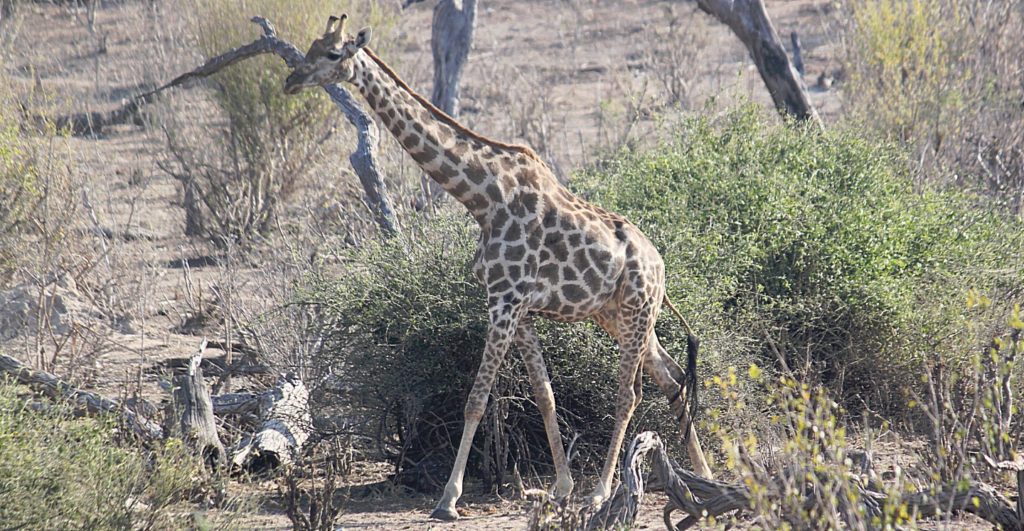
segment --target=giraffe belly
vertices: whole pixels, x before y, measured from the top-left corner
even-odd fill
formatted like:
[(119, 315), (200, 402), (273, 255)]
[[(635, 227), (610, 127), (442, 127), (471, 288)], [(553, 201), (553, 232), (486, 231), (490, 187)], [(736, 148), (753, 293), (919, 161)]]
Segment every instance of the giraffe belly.
[(610, 254), (606, 256), (607, 262), (600, 264), (590, 264), (584, 267), (575, 267), (570, 263), (552, 262), (541, 266), (530, 308), (537, 314), (557, 321), (570, 322), (585, 320), (614, 303), (615, 296), (622, 270), (623, 258)]

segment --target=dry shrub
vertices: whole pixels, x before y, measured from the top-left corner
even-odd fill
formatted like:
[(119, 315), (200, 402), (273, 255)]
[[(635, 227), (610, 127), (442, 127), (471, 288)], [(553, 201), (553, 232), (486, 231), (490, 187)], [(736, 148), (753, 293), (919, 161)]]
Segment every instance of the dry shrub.
[[(172, 159), (164, 162), (163, 168), (181, 182), (186, 216), (185, 234), (207, 238), (222, 249), (232, 245), (247, 247), (270, 230), (284, 206), (300, 186), (304, 178), (332, 145), (327, 142), (336, 132), (338, 114), (321, 91), (306, 91), (296, 96), (285, 96), (281, 87), (288, 70), (279, 57), (269, 55), (244, 61), (214, 75), (208, 110), (178, 106), (164, 125)], [(205, 57), (215, 56), (258, 37), (258, 28), (248, 21), (252, 15), (264, 15), (277, 26), (282, 37), (300, 46), (319, 36), (327, 16), (347, 12), (352, 19), (386, 32), (390, 19), (377, 3), (264, 0), (244, 2), (193, 0), (186, 5), (191, 34), (189, 39)], [(188, 106), (196, 105), (192, 96)]]
[[(1015, 487), (986, 465), (978, 453), (996, 461), (1010, 460), (1021, 444), (1022, 421), (1009, 418), (1013, 409), (1011, 388), (1021, 387), (1018, 356), (1024, 344), (1019, 338), (1024, 326), (1018, 305), (1001, 322), (1000, 330), (989, 336), (989, 346), (978, 349), (971, 364), (957, 368), (948, 360), (937, 359), (923, 377), (927, 391), (908, 405), (921, 411), (926, 420), (929, 444), (903, 449), (913, 456), (912, 465), (880, 478), (872, 466), (874, 429), (865, 429), (855, 437), (848, 437), (847, 414), (825, 389), (797, 382), (792, 376), (768, 377), (757, 365), (750, 366), (746, 376), (739, 376), (734, 368), (712, 380), (714, 391), (735, 411), (746, 409), (745, 399), (753, 386), (768, 394), (769, 413), (767, 425), (736, 430), (734, 425), (711, 423), (727, 455), (726, 465), (750, 492), (752, 517), (756, 527), (771, 529), (870, 529), (900, 527), (917, 528), (919, 520), (934, 517), (953, 519), (964, 509), (963, 501), (940, 503), (935, 515), (917, 510), (911, 500), (948, 500), (948, 494), (966, 495), (979, 479), (1011, 489)], [(992, 312), (983, 311), (992, 301), (974, 292), (968, 298), (971, 318), (962, 334), (976, 340), (984, 336), (976, 327), (988, 330)], [(876, 429), (887, 432), (891, 426), (883, 419)], [(859, 438), (864, 450), (853, 448)]]
[(1024, 79), (1020, 74), (1019, 59), (1024, 52), (1024, 4), (1017, 2), (990, 2), (983, 0), (852, 0), (844, 11), (846, 60), (851, 86), (845, 93), (856, 117), (885, 135), (911, 147), (927, 178), (946, 180), (948, 175), (964, 184), (978, 186), (1003, 201), (1015, 212), (1024, 212)]

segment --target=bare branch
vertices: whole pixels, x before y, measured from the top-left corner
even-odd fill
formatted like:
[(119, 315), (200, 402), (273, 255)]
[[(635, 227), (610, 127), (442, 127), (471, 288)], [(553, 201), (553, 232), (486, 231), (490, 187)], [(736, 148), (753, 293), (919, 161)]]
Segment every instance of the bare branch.
[[(358, 147), (350, 156), (350, 161), (364, 189), (366, 201), (384, 233), (390, 235), (397, 233), (398, 223), (376, 161), (376, 152), (379, 141), (379, 133), (376, 123), (357, 102), (349, 91), (336, 84), (323, 87), (331, 99), (356, 129), (358, 136)], [(277, 37), (274, 26), (265, 18), (257, 16), (250, 20), (261, 27), (264, 35), (253, 42), (233, 49), (210, 59), (200, 67), (181, 75), (164, 85), (138, 97), (143, 99), (150, 98), (163, 91), (183, 84), (187, 81), (207, 77), (239, 61), (263, 54), (274, 53), (284, 60), (289, 67), (294, 67), (302, 61), (304, 54), (292, 44)]]

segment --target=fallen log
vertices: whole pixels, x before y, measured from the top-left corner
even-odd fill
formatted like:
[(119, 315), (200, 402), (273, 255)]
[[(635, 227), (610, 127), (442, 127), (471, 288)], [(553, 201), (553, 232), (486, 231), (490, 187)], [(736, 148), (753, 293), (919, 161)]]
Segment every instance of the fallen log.
[(180, 412), (180, 429), (182, 437), (201, 455), (208, 466), (215, 470), (220, 468), (226, 463), (226, 452), (219, 438), (210, 395), (204, 380), (201, 365), (202, 355), (207, 344), (204, 339), (197, 353), (193, 355), (186, 373), (175, 377), (174, 396), (175, 409)]
[[(229, 363), (226, 355), (214, 356), (204, 356), (200, 364), (205, 376), (222, 377), (226, 375), (237, 376), (264, 375), (274, 372), (269, 366), (259, 363), (257, 354), (255, 350), (243, 344), (237, 343), (228, 344), (214, 340), (207, 342), (207, 347), (227, 351), (228, 347), (234, 352), (243, 354)], [(188, 357), (176, 357), (162, 360), (146, 369), (146, 373), (154, 373), (169, 372), (182, 373), (188, 370), (192, 359)]]
[(312, 427), (312, 419), (308, 407), (309, 393), (302, 381), (295, 378), (282, 378), (277, 387), (266, 393), (260, 395), (260, 409), (265, 412), (262, 423), (255, 433), (242, 439), (232, 452), (232, 465), (253, 474), (261, 474), (292, 463), (308, 438)]
[(14, 358), (0, 354), (0, 374), (10, 375), (18, 382), (31, 388), (35, 391), (55, 400), (70, 400), (90, 414), (104, 413), (118, 415), (134, 434), (147, 441), (163, 440), (164, 432), (160, 425), (124, 407), (119, 403), (90, 392), (81, 390), (50, 373), (29, 368)]
[(268, 402), (264, 399), (264, 394), (248, 392), (240, 392), (236, 393), (228, 393), (211, 397), (213, 412), (215, 416), (242, 415), (250, 415), (263, 416), (260, 412), (261, 405)]

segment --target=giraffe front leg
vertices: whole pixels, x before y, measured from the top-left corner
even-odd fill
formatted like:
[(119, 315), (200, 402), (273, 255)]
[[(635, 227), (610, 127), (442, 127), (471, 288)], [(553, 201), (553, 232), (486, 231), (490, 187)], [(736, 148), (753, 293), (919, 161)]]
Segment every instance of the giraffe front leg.
[(517, 304), (508, 309), (504, 307), (492, 308), (490, 312), (490, 324), (484, 353), (464, 410), (464, 428), (451, 474), (445, 488), (443, 496), (430, 516), (435, 519), (450, 521), (457, 520), (459, 516), (455, 505), (461, 495), (464, 472), (475, 433), (484, 414), (489, 394), (498, 371), (510, 344), (513, 331), (517, 325), (519, 305)]
[(534, 393), (536, 403), (542, 416), (556, 472), (556, 481), (554, 487), (554, 496), (559, 499), (566, 497), (572, 492), (574, 485), (559, 430), (555, 407), (554, 396), (542, 354), (540, 343), (530, 317), (526, 316), (520, 322), (516, 334), (516, 344), (523, 357)]

